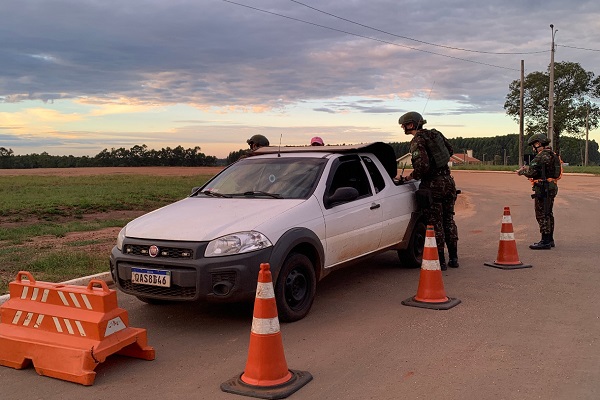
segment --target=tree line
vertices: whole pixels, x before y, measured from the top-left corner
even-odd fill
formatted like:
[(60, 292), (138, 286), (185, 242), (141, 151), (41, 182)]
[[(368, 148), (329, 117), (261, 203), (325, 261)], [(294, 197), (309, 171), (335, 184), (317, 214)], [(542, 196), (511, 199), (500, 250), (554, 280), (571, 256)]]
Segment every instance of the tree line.
[(105, 149), (93, 157), (87, 156), (54, 156), (44, 152), (40, 154), (14, 155), (13, 150), (0, 147), (0, 168), (9, 169), (54, 168), (93, 167), (125, 167), (148, 166), (187, 166), (191, 167), (204, 166), (214, 166), (218, 164), (218, 159), (213, 156), (208, 156), (201, 152), (200, 146), (186, 149), (181, 146), (173, 148), (168, 147), (158, 150), (150, 149), (144, 144), (134, 146), (129, 149), (119, 148)]
[[(519, 134), (507, 134), (509, 135), (481, 138), (464, 138), (460, 137), (456, 138), (448, 139), (452, 146), (455, 154), (463, 154), (468, 150), (472, 150), (475, 158), (486, 163), (497, 165), (504, 164), (506, 155), (506, 164), (511, 165), (519, 165)], [(561, 139), (561, 149), (560, 154), (563, 162), (573, 165), (583, 165), (585, 158), (585, 140), (572, 137), (563, 136)], [(588, 142), (588, 165), (600, 165), (600, 155), (598, 143), (593, 140)], [(394, 149), (397, 157), (401, 157), (409, 152), (409, 142), (402, 142), (400, 143), (390, 143)], [(532, 149), (526, 143), (527, 139), (525, 136), (523, 147), (524, 156), (533, 155)]]
[[(13, 150), (0, 147), (0, 168), (7, 169), (56, 168), (94, 167), (125, 167), (148, 166), (187, 166), (192, 167), (225, 165), (236, 161), (248, 151), (244, 149), (231, 152), (225, 160), (203, 154), (199, 146), (186, 149), (181, 146), (173, 148), (168, 147), (157, 150), (149, 149), (144, 145), (134, 145), (131, 149), (119, 148), (105, 149), (93, 157), (87, 156), (54, 156), (44, 152), (40, 154), (14, 155)], [(473, 150), (473, 157), (490, 164), (503, 164), (506, 156), (506, 163), (512, 165), (518, 165), (519, 143), (519, 138), (517, 134), (483, 138), (454, 138), (449, 140), (453, 147), (455, 154), (462, 154), (468, 150)], [(561, 144), (561, 157), (563, 161), (572, 165), (583, 165), (585, 154), (585, 140), (571, 137), (563, 137)], [(600, 165), (600, 155), (598, 143), (593, 140), (588, 142), (588, 165)], [(409, 142), (389, 142), (398, 158), (409, 152)], [(524, 155), (532, 154), (531, 149), (524, 143)]]

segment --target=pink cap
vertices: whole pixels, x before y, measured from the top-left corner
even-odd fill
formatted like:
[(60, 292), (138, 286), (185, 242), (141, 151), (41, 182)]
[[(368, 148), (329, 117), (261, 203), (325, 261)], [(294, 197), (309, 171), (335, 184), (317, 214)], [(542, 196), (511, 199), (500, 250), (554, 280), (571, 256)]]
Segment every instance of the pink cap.
[(319, 137), (313, 137), (310, 142), (311, 145), (313, 146), (318, 145), (323, 146), (324, 144), (323, 140)]

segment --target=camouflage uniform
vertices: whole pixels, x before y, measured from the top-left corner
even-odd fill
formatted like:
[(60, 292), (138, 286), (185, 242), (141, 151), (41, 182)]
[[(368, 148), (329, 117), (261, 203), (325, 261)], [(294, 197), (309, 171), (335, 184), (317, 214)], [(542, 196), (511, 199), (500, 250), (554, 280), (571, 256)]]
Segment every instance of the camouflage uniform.
[[(541, 235), (552, 235), (554, 231), (554, 224), (553, 207), (554, 199), (558, 192), (558, 186), (555, 179), (551, 178), (557, 178), (556, 173), (556, 169), (557, 157), (550, 146), (545, 146), (543, 150), (538, 153), (531, 162), (528, 169), (519, 170), (519, 175), (523, 175), (533, 181), (534, 205), (536, 219), (538, 223)], [(543, 184), (543, 174), (548, 180), (548, 192), (546, 195)], [(541, 172), (544, 168), (544, 174)]]
[(435, 165), (434, 155), (427, 144), (435, 141), (436, 135), (441, 135), (444, 145), (451, 156), (453, 152), (452, 146), (444, 136), (438, 131), (434, 130), (420, 129), (414, 136), (410, 143), (411, 160), (413, 168), (412, 177), (416, 179), (422, 179), (419, 188), (431, 191), (432, 203), (430, 207), (426, 207), (423, 211), (428, 225), (434, 225), (436, 240), (441, 263), (443, 259), (445, 242), (448, 247), (451, 259), (456, 257), (456, 250), (458, 238), (457, 227), (454, 220), (454, 209), (456, 198), (456, 186), (447, 163), (440, 166)]

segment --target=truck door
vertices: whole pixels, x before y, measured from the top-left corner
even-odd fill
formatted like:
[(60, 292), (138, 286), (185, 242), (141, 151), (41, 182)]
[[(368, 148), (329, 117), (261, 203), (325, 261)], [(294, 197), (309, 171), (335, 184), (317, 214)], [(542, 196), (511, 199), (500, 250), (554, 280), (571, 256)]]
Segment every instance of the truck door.
[[(332, 167), (327, 182), (324, 199), (324, 213), (326, 237), (325, 267), (329, 267), (374, 251), (378, 248), (381, 236), (382, 222), (382, 210), (381, 205), (378, 201), (379, 195), (373, 193), (373, 189), (360, 159), (357, 155), (349, 155), (338, 158)], [(356, 188), (359, 197), (345, 201), (332, 203), (327, 200), (338, 188)]]

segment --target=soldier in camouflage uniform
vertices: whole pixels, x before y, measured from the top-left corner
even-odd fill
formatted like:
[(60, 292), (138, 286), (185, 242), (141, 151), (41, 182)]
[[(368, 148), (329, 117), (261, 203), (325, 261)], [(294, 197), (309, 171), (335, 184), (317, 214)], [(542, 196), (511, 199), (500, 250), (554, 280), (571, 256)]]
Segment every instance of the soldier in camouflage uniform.
[(532, 181), (534, 194), (533, 193), (535, 214), (539, 227), (541, 235), (541, 240), (529, 246), (532, 249), (550, 249), (555, 246), (553, 235), (554, 229), (553, 202), (558, 192), (557, 180), (561, 175), (561, 162), (559, 157), (552, 149), (549, 145), (549, 141), (545, 135), (541, 134), (534, 134), (528, 140), (527, 144), (531, 146), (536, 154), (529, 166), (524, 166), (517, 170), (517, 175), (524, 175)]
[[(425, 195), (430, 201), (428, 206), (422, 208), (427, 224), (434, 226), (440, 264), (442, 270), (446, 270), (448, 265), (453, 268), (459, 267), (457, 251), (458, 232), (454, 219), (454, 210), (456, 198), (456, 187), (448, 165), (449, 158), (454, 153), (451, 145), (441, 132), (434, 129), (429, 130), (422, 127), (426, 122), (418, 112), (408, 112), (400, 117), (399, 122), (406, 134), (414, 135), (410, 145), (411, 157), (413, 172), (404, 180), (421, 179), (418, 196)], [(449, 257), (447, 266), (445, 260), (444, 249), (444, 242), (448, 249)]]

